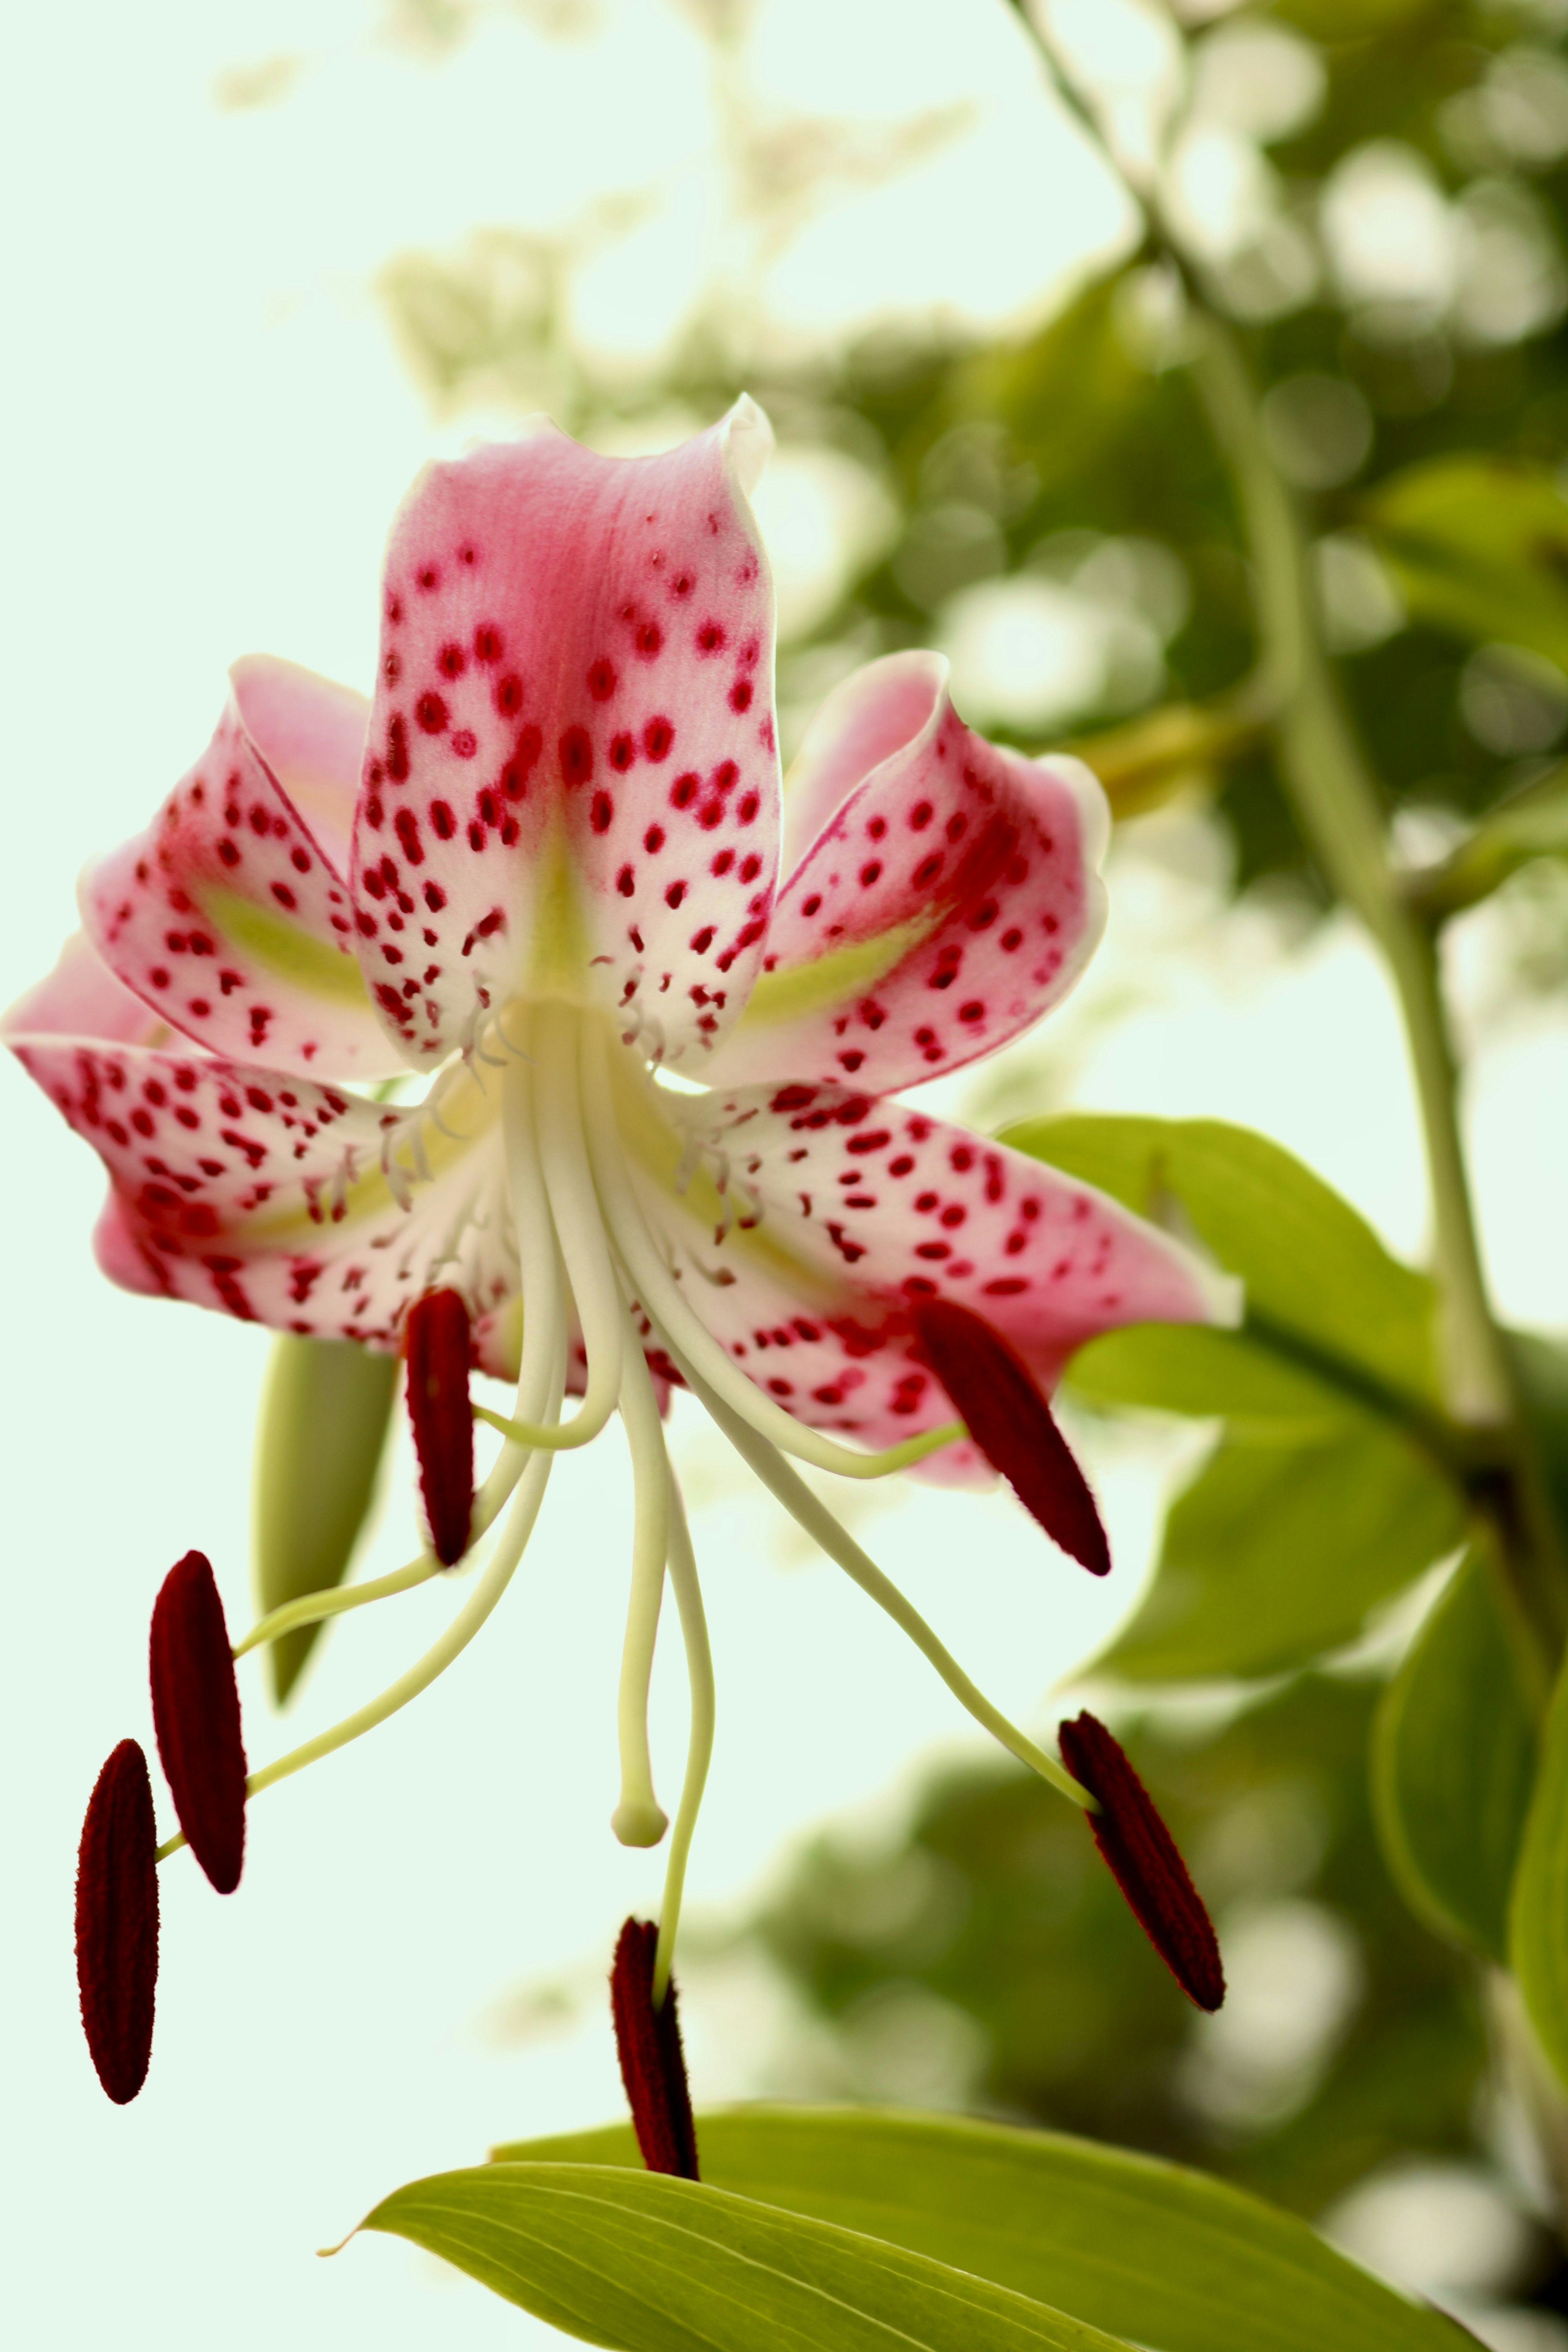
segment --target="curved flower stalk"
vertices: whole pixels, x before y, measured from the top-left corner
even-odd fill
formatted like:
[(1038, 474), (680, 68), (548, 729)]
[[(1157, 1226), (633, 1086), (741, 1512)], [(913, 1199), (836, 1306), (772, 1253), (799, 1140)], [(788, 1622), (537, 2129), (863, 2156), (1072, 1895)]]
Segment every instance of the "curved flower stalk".
[[(746, 496), (770, 446), (765, 419), (744, 399), (718, 426), (659, 458), (605, 460), (545, 426), (426, 471), (396, 518), (386, 559), (374, 701), (273, 659), (239, 662), (213, 740), (142, 834), (89, 870), (80, 889), (84, 933), (5, 1021), (6, 1042), (110, 1172), (95, 1248), (117, 1283), (296, 1332), (400, 1349), (419, 1303), (442, 1294), (438, 1425), (452, 1432), (452, 1355), (518, 1383), (500, 1453), (472, 1505), (468, 1547), (501, 1520), (486, 1568), (441, 1643), (380, 1700), (249, 1779), (251, 1793), (381, 1720), (441, 1671), (494, 1607), (529, 1538), (555, 1451), (589, 1443), (618, 1413), (632, 1454), (637, 1520), (619, 1708), (622, 1840), (653, 1844), (667, 1826), (648, 1770), (645, 1706), (665, 1575), (672, 1578), (692, 1674), (694, 1739), (655, 1971), (659, 1999), (711, 1726), (711, 1681), (694, 1564), (660, 1427), (663, 1393), (682, 1382), (1006, 1746), (1082, 1804), (1088, 1792), (988, 1704), (789, 1465), (858, 1477), (908, 1466), (965, 1479), (999, 1462), (1048, 1527), (1058, 1490), (1073, 1549), (1099, 1567), (1076, 1467), (1023, 1469), (986, 1431), (1004, 1395), (1044, 1404), (1071, 1351), (1106, 1328), (1225, 1312), (1210, 1276), (1180, 1245), (1089, 1188), (906, 1103), (901, 1093), (1017, 1037), (1072, 986), (1101, 932), (1106, 805), (1088, 770), (988, 745), (957, 717), (935, 656), (898, 654), (853, 676), (819, 713), (782, 800), (773, 723), (772, 587)], [(442, 1564), (464, 1551), (461, 1417), (424, 1480)], [(431, 1553), (389, 1579), (289, 1604), (238, 1649), (436, 1572)], [(952, 1366), (1002, 1366), (987, 1412)]]

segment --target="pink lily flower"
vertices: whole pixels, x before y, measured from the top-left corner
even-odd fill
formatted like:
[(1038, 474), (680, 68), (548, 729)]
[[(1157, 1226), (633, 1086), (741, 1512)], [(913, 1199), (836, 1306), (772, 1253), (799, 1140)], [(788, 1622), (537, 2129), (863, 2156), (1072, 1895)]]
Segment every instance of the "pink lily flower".
[[(502, 1522), (479, 1581), (441, 1642), (380, 1700), (249, 1779), (252, 1792), (380, 1720), (440, 1672), (496, 1604), (533, 1527), (554, 1453), (592, 1440), (618, 1411), (633, 1457), (637, 1514), (619, 1713), (624, 1841), (661, 1837), (643, 1717), (666, 1570), (689, 1647), (694, 1728), (658, 1948), (659, 1997), (711, 1727), (711, 1677), (691, 1549), (659, 1422), (667, 1384), (689, 1388), (792, 1512), (914, 1638), (981, 1722), (1080, 1803), (1085, 1790), (992, 1706), (790, 1465), (860, 1476), (920, 1463), (948, 1478), (989, 1474), (921, 1332), (930, 1301), (979, 1318), (1011, 1368), (995, 1394), (1045, 1397), (1085, 1339), (1130, 1321), (1210, 1319), (1225, 1308), (1212, 1276), (1175, 1242), (1089, 1188), (905, 1102), (908, 1090), (1017, 1038), (1074, 984), (1103, 928), (1106, 804), (1086, 768), (988, 745), (958, 718), (937, 656), (897, 654), (852, 676), (816, 718), (782, 798), (773, 709), (773, 593), (748, 496), (771, 444), (765, 419), (748, 400), (668, 456), (628, 461), (596, 457), (547, 426), (426, 470), (393, 526), (374, 701), (272, 658), (240, 661), (213, 740), (142, 833), (87, 872), (80, 937), (5, 1023), (9, 1045), (110, 1173), (95, 1249), (116, 1283), (296, 1332), (399, 1349), (411, 1309), (435, 1293), (456, 1293), (469, 1320), (472, 1362), (518, 1383), (500, 1454), (473, 1502), (469, 1545)], [(239, 1648), (437, 1572), (430, 1551), (392, 1578), (289, 1604)]]

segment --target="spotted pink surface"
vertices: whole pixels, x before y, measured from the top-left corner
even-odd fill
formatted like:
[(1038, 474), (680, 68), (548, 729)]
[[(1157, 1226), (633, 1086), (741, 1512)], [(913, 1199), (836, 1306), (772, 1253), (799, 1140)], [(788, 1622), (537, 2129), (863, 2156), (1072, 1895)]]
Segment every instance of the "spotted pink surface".
[(354, 839), (354, 881), (361, 957), (378, 1010), (410, 1062), (428, 1067), (463, 1039), (472, 1008), (526, 988), (542, 955), (557, 961), (558, 858), (571, 870), (575, 923), (574, 978), (584, 999), (613, 1008), (669, 1065), (699, 1060), (742, 1003), (762, 955), (778, 857), (778, 772), (773, 709), (772, 584), (744, 495), (769, 443), (761, 415), (745, 401), (721, 425), (665, 457), (616, 462), (584, 450), (550, 428), (426, 471), (395, 522), (385, 569), (380, 670)]
[[(904, 654), (868, 667), (833, 697), (809, 737), (789, 793), (790, 870), (781, 890), (781, 790), (772, 722), (772, 588), (747, 499), (768, 429), (750, 403), (661, 458), (609, 461), (547, 429), (427, 470), (394, 526), (374, 704), (282, 662), (242, 662), (214, 740), (147, 829), (90, 872), (82, 894), (89, 935), (5, 1018), (6, 1041), (111, 1176), (95, 1247), (112, 1279), (289, 1329), (396, 1347), (409, 1304), (433, 1286), (462, 1291), (487, 1369), (513, 1370), (520, 1328), (496, 1087), (468, 1053), (484, 1013), (531, 992), (610, 1012), (633, 1070), (674, 1066), (711, 1085), (685, 1097), (641, 1077), (626, 1148), (646, 1210), (714, 1338), (797, 1419), (879, 1445), (952, 1417), (912, 1333), (913, 1305), (945, 1296), (987, 1317), (1049, 1388), (1072, 1349), (1098, 1330), (1142, 1319), (1209, 1319), (1216, 1304), (1205, 1274), (1178, 1244), (1086, 1187), (889, 1097), (1016, 1037), (1071, 985), (1100, 932), (1106, 810), (1086, 770), (988, 746), (953, 711), (935, 657)], [(409, 1114), (356, 1093), (353, 1083), (404, 1065), (443, 1072), (443, 1125), (399, 1157)], [(956, 1447), (936, 1458), (939, 1475), (973, 1467)]]

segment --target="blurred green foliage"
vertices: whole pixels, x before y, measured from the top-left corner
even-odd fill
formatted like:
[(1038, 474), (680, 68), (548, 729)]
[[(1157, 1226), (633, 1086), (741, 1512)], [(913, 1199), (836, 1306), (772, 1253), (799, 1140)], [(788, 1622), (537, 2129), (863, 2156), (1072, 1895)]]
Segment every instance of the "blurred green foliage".
[[(1309, 1674), (1245, 1711), (1215, 1736), (1148, 1720), (1128, 1740), (1129, 1751), (1190, 1861), (1233, 1954), (1230, 2021), (1203, 2023), (1153, 1958), (1079, 1821), (1022, 1771), (989, 1765), (940, 1774), (924, 1790), (905, 1843), (876, 1861), (825, 1836), (808, 1850), (754, 1928), (767, 1949), (842, 2038), (852, 2085), (859, 2050), (877, 2047), (889, 2006), (914, 1990), (956, 2007), (983, 2029), (984, 2055), (976, 2079), (956, 2086), (966, 2103), (1205, 2165), (1309, 2215), (1381, 2161), (1400, 2151), (1451, 2156), (1468, 2149), (1486, 2050), (1475, 1981), (1465, 1960), (1415, 1924), (1385, 1870), (1371, 1816), (1365, 1751), (1379, 1685)], [(1273, 1936), (1282, 2008), (1273, 2028), (1257, 2014), (1258, 1985), (1235, 1981), (1237, 1934)], [(1323, 1949), (1340, 1965), (1338, 2014), (1321, 1980)], [(895, 2087), (868, 2074), (863, 2095)]]

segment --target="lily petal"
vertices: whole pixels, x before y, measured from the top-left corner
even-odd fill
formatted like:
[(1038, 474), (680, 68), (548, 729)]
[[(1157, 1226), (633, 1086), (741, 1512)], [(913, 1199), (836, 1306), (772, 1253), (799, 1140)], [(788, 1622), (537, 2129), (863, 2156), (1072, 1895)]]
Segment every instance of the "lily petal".
[(114, 1280), (304, 1335), (345, 1338), (395, 1349), (408, 1305), (437, 1283), (459, 1286), (476, 1316), (479, 1360), (487, 1370), (515, 1371), (516, 1255), (503, 1212), (504, 1170), (493, 1106), (470, 1073), (459, 1071), (440, 1099), (440, 1126), (419, 1108), (403, 1112), (290, 1076), (213, 1057), (16, 1034), (6, 1041), (71, 1126), (100, 1153), (114, 1187), (97, 1235), (100, 1262)]
[(766, 421), (743, 399), (719, 425), (664, 457), (617, 461), (584, 450), (548, 426), (426, 471), (395, 522), (386, 564), (380, 675), (355, 834), (354, 888), (362, 961), (378, 1008), (406, 1059), (424, 1067), (466, 1039), (479, 1009), (523, 991), (615, 1009), (653, 1059), (700, 1063), (741, 1007), (760, 961), (778, 864), (778, 774), (773, 710), (773, 596), (745, 493), (767, 450)]
[(53, 971), (18, 999), (0, 1021), (0, 1040), (26, 1034), (48, 1034), (131, 1044), (163, 1044), (174, 1035), (171, 1026), (144, 999), (124, 987), (101, 961), (85, 933), (76, 932), (66, 940)]
[(279, 777), (289, 774), (331, 826), (344, 784), (340, 767), (367, 706), (343, 689), (287, 664), (244, 663), (207, 751), (168, 796), (150, 827), (88, 871), (79, 891), (83, 921), (98, 952), (119, 978), (175, 1026), (216, 1053), (266, 1059), (273, 1068), (327, 1076), (361, 1077), (386, 1074), (401, 1066), (371, 1008), (353, 948), (353, 916), (346, 885)]
[[(837, 803), (781, 892), (770, 928), (766, 962), (743, 1014), (710, 1068), (715, 1082), (849, 1079), (883, 1093), (959, 1066), (995, 1049), (1028, 1027), (1074, 984), (1104, 929), (1106, 896), (1097, 870), (1109, 836), (1109, 810), (1089, 770), (1066, 757), (1035, 761), (986, 742), (961, 721), (948, 698), (945, 663), (936, 655), (905, 655), (875, 665), (840, 689), (819, 720), (804, 792), (810, 804)], [(879, 761), (852, 791), (839, 793), (849, 770), (868, 756)]]
[[(937, 1296), (971, 1308), (1004, 1337), (1048, 1394), (1071, 1352), (1095, 1333), (1138, 1321), (1221, 1321), (1235, 1311), (1228, 1290), (1182, 1245), (1101, 1193), (1030, 1158), (906, 1107), (841, 1087), (795, 1085), (687, 1099), (666, 1095), (639, 1118), (629, 1098), (620, 1115), (645, 1205), (704, 1324), (758, 1384), (800, 1421), (882, 1448), (954, 1418), (917, 1330), (916, 1307)], [(976, 1448), (963, 1445), (931, 1457), (937, 1475), (987, 1475)]]

